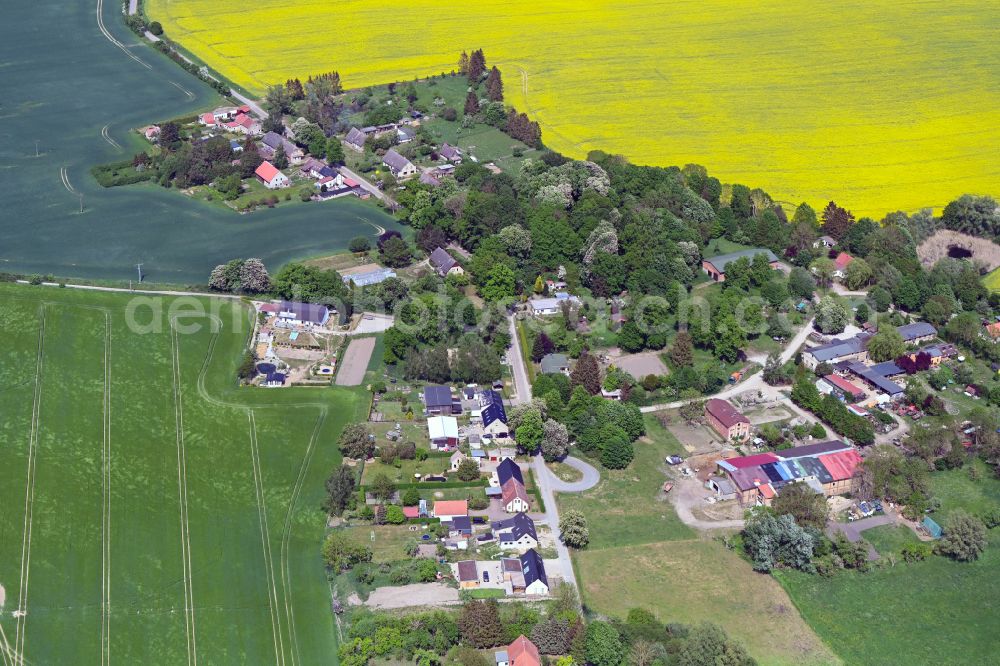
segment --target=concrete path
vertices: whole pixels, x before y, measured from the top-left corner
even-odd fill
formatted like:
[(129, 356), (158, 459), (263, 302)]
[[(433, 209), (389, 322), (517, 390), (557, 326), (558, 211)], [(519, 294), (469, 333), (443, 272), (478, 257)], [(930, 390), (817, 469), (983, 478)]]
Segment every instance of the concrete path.
[(564, 481), (554, 474), (547, 466), (544, 468), (553, 492), (576, 493), (583, 492), (592, 488), (600, 482), (600, 473), (596, 468), (581, 459), (569, 456), (563, 462), (581, 472), (583, 476), (581, 480), (574, 482), (570, 482)]
[(516, 397), (510, 401), (515, 404), (530, 402), (531, 398), (531, 386), (527, 374), (520, 345), (520, 340), (517, 332), (514, 315), (508, 316), (509, 324), (509, 330), (512, 340), (511, 346), (508, 353), (508, 360), (512, 370), (516, 393)]

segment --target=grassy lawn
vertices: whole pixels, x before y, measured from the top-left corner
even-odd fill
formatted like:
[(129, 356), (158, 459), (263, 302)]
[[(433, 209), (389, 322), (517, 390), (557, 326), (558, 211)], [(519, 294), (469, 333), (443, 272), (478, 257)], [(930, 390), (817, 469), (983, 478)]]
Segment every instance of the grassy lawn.
[(575, 468), (567, 464), (559, 462), (549, 463), (547, 465), (552, 472), (560, 479), (567, 482), (578, 482), (583, 476), (581, 472)]
[[(918, 541), (910, 528), (885, 526), (866, 531), (864, 535), (884, 557), (894, 556), (897, 564), (862, 575), (846, 572), (829, 579), (786, 571), (776, 574), (812, 627), (851, 664), (902, 664), (925, 663), (974, 664), (990, 662), (1000, 645), (1000, 640), (992, 628), (1000, 624), (1000, 585), (995, 574), (1000, 566), (1000, 532), (990, 531), (990, 544), (979, 562), (958, 563), (936, 556), (915, 564), (903, 564), (899, 553), (904, 545)], [(1000, 483), (978, 459), (979, 481), (970, 481), (967, 468), (932, 474), (933, 495), (941, 499), (942, 507), (933, 517), (942, 523), (950, 511), (960, 507), (974, 514), (1000, 506)], [(931, 636), (926, 631), (932, 626), (935, 630)]]
[(378, 563), (409, 559), (404, 551), (404, 546), (408, 541), (415, 539), (419, 540), (424, 531), (410, 531), (407, 525), (360, 525), (345, 529), (356, 542), (372, 546), (373, 562)]
[(692, 530), (681, 523), (670, 505), (657, 498), (665, 477), (662, 471), (665, 456), (674, 453), (682, 453), (683, 449), (678, 441), (651, 416), (646, 416), (646, 424), (649, 435), (635, 443), (636, 457), (626, 470), (601, 470), (602, 480), (596, 487), (584, 493), (558, 495), (560, 507), (578, 509), (587, 516), (591, 535), (589, 551), (657, 541), (690, 538), (694, 534)]
[(692, 623), (711, 621), (723, 626), (730, 635), (742, 641), (759, 663), (771, 665), (835, 664), (839, 661), (803, 621), (781, 587), (770, 577), (753, 572), (748, 563), (716, 541), (689, 539), (582, 552), (576, 555), (579, 573), (585, 582), (584, 603), (594, 611), (624, 617), (630, 608), (641, 607), (652, 611), (662, 620)]
[[(973, 514), (980, 514), (987, 510), (1000, 507), (1000, 482), (990, 467), (977, 458), (961, 469), (937, 472), (932, 475), (932, 494), (941, 501), (941, 507), (933, 516), (940, 524), (946, 518), (949, 512), (959, 508)], [(969, 466), (974, 466), (978, 472), (978, 480), (972, 481), (969, 476)]]
[(366, 463), (362, 479), (362, 484), (367, 484), (380, 474), (385, 474), (393, 481), (399, 483), (412, 483), (416, 482), (415, 474), (425, 475), (430, 474), (441, 474), (450, 469), (449, 456), (443, 456), (434, 454), (423, 461), (415, 460), (397, 460), (399, 467), (384, 464), (378, 459)]
[[(776, 574), (809, 624), (850, 664), (908, 665), (933, 663), (964, 664), (994, 663), (1000, 643), (996, 628), (1000, 623), (1000, 579), (996, 574), (1000, 566), (1000, 535), (994, 530), (984, 556), (974, 563), (958, 563), (936, 556), (915, 564), (901, 564), (864, 574), (842, 573), (830, 579), (789, 571)], [(900, 532), (888, 532), (884, 527), (869, 532), (876, 547), (898, 550), (908, 537)]]
[(504, 590), (492, 588), (479, 588), (475, 589), (469, 590), (470, 596), (474, 599), (497, 599), (504, 598), (506, 594)]
[[(214, 333), (204, 316), (182, 317), (182, 323), (198, 328), (173, 334), (168, 322), (154, 319), (153, 331), (140, 336), (126, 324), (127, 295), (4, 285), (0, 287), (0, 334), (6, 342), (0, 357), (0, 375), (8, 379), (8, 388), (0, 393), (0, 500), (5, 508), (0, 520), (0, 578), (8, 593), (8, 610), (22, 591), (26, 594), (26, 663), (100, 663), (109, 654), (126, 663), (184, 663), (190, 639), (204, 663), (260, 663), (297, 648), (305, 663), (326, 663), (336, 657), (336, 644), (325, 572), (318, 554), (326, 518), (320, 510), (324, 480), (341, 459), (333, 443), (345, 422), (363, 417), (364, 393), (354, 389), (237, 389), (234, 374), (247, 338), (250, 310), (236, 301), (215, 301), (222, 327)], [(32, 482), (27, 504), (31, 517), (29, 578), (21, 576), (27, 478)], [(6, 612), (0, 620), (8, 637), (15, 636), (15, 621)], [(196, 624), (186, 620), (184, 607), (195, 608)], [(110, 644), (102, 646), (102, 625), (110, 628)], [(101, 608), (110, 598), (109, 615), (102, 619)], [(164, 298), (163, 313), (175, 302)]]

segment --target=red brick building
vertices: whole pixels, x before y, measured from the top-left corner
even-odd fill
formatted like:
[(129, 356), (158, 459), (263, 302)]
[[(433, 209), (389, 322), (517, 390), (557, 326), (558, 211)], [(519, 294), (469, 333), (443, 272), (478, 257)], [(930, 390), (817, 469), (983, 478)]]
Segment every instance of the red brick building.
[(709, 399), (705, 404), (705, 415), (709, 424), (719, 435), (728, 440), (739, 440), (747, 438), (750, 433), (750, 423), (749, 419), (724, 400), (716, 399)]

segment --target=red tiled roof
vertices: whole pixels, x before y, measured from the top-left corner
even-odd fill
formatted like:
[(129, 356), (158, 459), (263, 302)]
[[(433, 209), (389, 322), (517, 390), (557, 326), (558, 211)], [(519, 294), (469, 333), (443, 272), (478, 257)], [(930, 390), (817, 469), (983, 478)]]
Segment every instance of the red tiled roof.
[(345, 184), (349, 187), (354, 187), (358, 186), (358, 182), (352, 179), (346, 177), (343, 179)]
[(468, 515), (468, 500), (439, 500), (434, 503), (433, 511), (436, 517), (445, 516), (464, 516)]
[(410, 518), (419, 518), (419, 508), (415, 506), (404, 506), (402, 510), (405, 517)]
[(539, 666), (541, 662), (540, 655), (537, 647), (527, 638), (523, 635), (521, 635), (511, 643), (508, 649), (508, 655), (509, 661), (512, 666)]
[(750, 423), (749, 419), (724, 400), (716, 399), (710, 399), (705, 404), (706, 411), (728, 428), (740, 423)]
[(211, 113), (206, 113), (202, 115), (202, 121), (206, 124), (210, 125), (214, 125), (216, 122), (214, 115)]
[(851, 395), (863, 395), (864, 391), (855, 385), (841, 377), (831, 374), (825, 376), (824, 379), (832, 385), (842, 391)]
[(851, 449), (846, 451), (818, 456), (819, 460), (831, 475), (834, 481), (846, 480), (852, 478), (855, 472), (862, 461), (861, 457), (856, 450)]
[(237, 110), (245, 114), (250, 112), (250, 107), (247, 105), (242, 105), (238, 107), (237, 106)]
[(769, 452), (748, 456), (725, 459), (725, 462), (738, 469), (742, 469), (774, 462), (776, 462), (780, 459), (774, 454)]
[(853, 257), (846, 253), (842, 252), (837, 255), (834, 261), (835, 264), (838, 269), (843, 270), (849, 264), (853, 261)]
[(992, 337), (1000, 337), (1000, 322), (996, 322), (990, 324), (985, 327), (988, 333)]
[(515, 478), (511, 477), (502, 487), (502, 501), (505, 506), (516, 498), (520, 498), (525, 503), (529, 502), (525, 486)]
[(280, 311), (279, 305), (274, 303), (267, 303), (260, 306), (260, 311), (265, 312), (276, 313)]
[(267, 161), (263, 161), (254, 173), (266, 182), (271, 182), (274, 178), (280, 172), (274, 165)]
[(759, 490), (765, 499), (773, 499), (776, 495), (774, 490), (770, 483), (759, 485)]

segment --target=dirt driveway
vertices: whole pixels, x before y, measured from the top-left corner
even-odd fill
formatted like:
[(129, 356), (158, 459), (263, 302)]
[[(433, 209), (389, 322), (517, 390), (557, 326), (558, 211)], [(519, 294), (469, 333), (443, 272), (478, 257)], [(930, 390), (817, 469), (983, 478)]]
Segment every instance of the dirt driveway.
[(612, 363), (639, 380), (650, 374), (659, 375), (666, 375), (668, 371), (667, 367), (657, 353), (653, 352), (625, 355), (610, 359)]
[(401, 586), (382, 587), (375, 590), (370, 594), (367, 605), (374, 608), (390, 609), (417, 606), (424, 606), (445, 605), (459, 602), (459, 591), (442, 583), (419, 583)]
[(336, 378), (336, 384), (343, 386), (357, 386), (361, 384), (364, 378), (376, 341), (374, 337), (351, 340), (340, 362), (340, 368)]

